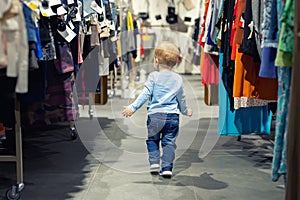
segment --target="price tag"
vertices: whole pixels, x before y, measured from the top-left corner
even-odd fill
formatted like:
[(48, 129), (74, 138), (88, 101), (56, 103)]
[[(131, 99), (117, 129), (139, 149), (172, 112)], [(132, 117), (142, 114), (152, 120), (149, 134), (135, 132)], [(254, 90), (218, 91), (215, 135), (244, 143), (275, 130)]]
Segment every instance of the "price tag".
[(73, 21), (69, 21), (69, 23), (68, 24), (71, 30), (74, 30), (75, 27), (74, 26), (72, 22)]
[(49, 6), (54, 6), (63, 4), (61, 2), (61, 0), (50, 0), (49, 2)]
[(67, 11), (62, 7), (64, 6), (61, 6), (57, 8), (57, 15), (63, 15), (67, 14)]
[(69, 26), (66, 26), (66, 30), (61, 32), (61, 31), (58, 30), (58, 32), (67, 42), (71, 42), (76, 36), (76, 33), (71, 30)]
[(69, 5), (74, 4), (74, 0), (67, 0), (68, 4)]

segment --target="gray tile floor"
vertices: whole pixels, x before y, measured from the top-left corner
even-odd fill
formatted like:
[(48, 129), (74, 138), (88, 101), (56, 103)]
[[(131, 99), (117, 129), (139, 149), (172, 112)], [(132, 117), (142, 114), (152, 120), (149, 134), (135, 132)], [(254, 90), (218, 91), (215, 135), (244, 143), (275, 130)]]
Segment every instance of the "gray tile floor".
[[(24, 170), (25, 188), (22, 194), (22, 199), (29, 200), (79, 199), (96, 200), (146, 200), (150, 199), (173, 200), (218, 200), (222, 199), (235, 200), (284, 200), (284, 190), (280, 186), (282, 182), (272, 183), (270, 177), (273, 146), (270, 141), (263, 139), (257, 135), (244, 136), (239, 143), (234, 137), (218, 137), (217, 132), (217, 126), (218, 108), (206, 106), (203, 101), (203, 90), (199, 75), (184, 76), (188, 103), (194, 108), (194, 116), (190, 118), (182, 117), (176, 160), (172, 179), (164, 179), (157, 175), (152, 175), (147, 172), (148, 167), (145, 141), (146, 135), (145, 125), (146, 113), (145, 108), (140, 109), (132, 118), (122, 118), (121, 113), (123, 106), (127, 105), (131, 100), (121, 99), (117, 97), (110, 99), (106, 106), (94, 106), (95, 116), (92, 120), (89, 119), (87, 106), (81, 109), (81, 118), (76, 124), (80, 139), (74, 141), (70, 140), (67, 127), (62, 127), (50, 130), (31, 133), (27, 133), (24, 137)], [(0, 199), (4, 197), (5, 191), (15, 180), (14, 164), (9, 163), (0, 163)]]

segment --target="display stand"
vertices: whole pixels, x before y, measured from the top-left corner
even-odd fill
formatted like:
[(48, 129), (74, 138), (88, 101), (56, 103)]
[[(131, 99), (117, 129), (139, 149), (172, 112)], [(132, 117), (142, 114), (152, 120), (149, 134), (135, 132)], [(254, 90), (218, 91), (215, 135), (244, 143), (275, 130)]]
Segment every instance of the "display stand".
[(9, 200), (16, 200), (20, 198), (20, 193), (23, 189), (24, 188), (23, 177), (23, 164), (22, 147), (22, 143), (21, 124), (20, 107), (20, 103), (16, 100), (15, 111), (16, 122), (15, 129), (16, 150), (16, 155), (6, 155), (0, 156), (0, 162), (15, 162), (16, 164), (17, 183), (10, 188), (6, 193), (6, 198)]

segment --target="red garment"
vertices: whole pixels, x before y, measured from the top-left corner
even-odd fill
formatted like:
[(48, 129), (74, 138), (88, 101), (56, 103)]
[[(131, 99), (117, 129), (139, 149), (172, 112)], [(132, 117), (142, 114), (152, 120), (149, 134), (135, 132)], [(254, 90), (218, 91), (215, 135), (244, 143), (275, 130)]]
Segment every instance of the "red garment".
[(234, 11), (234, 16), (233, 20), (234, 18), (232, 25), (230, 41), (230, 45), (232, 48), (231, 56), (231, 60), (235, 60), (236, 58), (236, 42), (235, 44), (234, 40), (236, 33), (236, 27), (237, 29), (239, 19), (238, 16), (239, 0), (236, 3)]
[(201, 25), (202, 28), (201, 33), (199, 38), (198, 43), (200, 46), (204, 47), (205, 42), (204, 44), (202, 41), (202, 40), (204, 36), (205, 32), (205, 28), (206, 18), (207, 14), (210, 1), (211, 0), (207, 0), (205, 3), (205, 7), (204, 16), (203, 15), (204, 20), (202, 24)]
[(202, 69), (202, 84), (218, 85), (219, 83), (219, 58), (218, 56), (206, 53), (204, 53), (204, 57)]

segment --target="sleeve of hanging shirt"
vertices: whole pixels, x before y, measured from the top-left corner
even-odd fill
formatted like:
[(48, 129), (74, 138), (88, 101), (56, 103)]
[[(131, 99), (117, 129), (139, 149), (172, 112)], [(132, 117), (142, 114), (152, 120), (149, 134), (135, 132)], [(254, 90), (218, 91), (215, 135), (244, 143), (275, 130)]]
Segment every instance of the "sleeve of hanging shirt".
[(134, 112), (140, 108), (151, 96), (153, 92), (154, 82), (154, 78), (153, 73), (150, 73), (146, 82), (144, 88), (142, 92), (137, 98), (130, 106), (129, 104), (129, 108)]
[(186, 98), (184, 92), (183, 83), (178, 91), (176, 98), (178, 103), (179, 109), (182, 114), (187, 115), (188, 113), (188, 108), (186, 104)]

